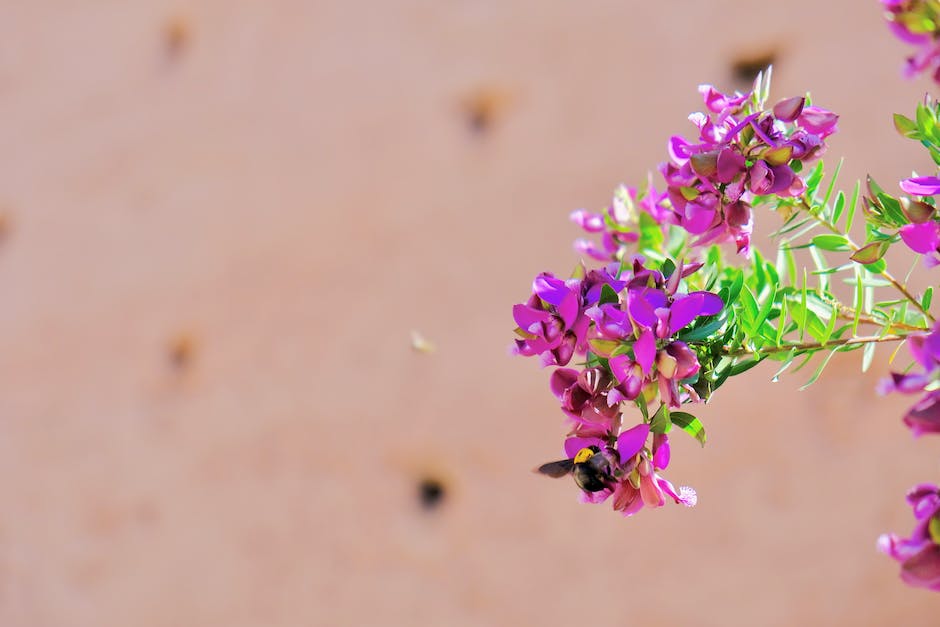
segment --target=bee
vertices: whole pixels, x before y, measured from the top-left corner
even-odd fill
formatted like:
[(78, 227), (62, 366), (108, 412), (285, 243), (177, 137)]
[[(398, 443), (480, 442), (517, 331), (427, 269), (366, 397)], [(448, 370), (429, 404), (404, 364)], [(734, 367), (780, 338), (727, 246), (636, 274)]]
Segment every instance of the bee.
[(537, 468), (536, 472), (555, 478), (561, 477), (570, 473), (579, 487), (583, 490), (589, 492), (597, 492), (605, 489), (613, 479), (610, 470), (610, 464), (605, 455), (601, 453), (600, 448), (592, 445), (579, 450), (573, 459), (568, 459), (547, 463)]

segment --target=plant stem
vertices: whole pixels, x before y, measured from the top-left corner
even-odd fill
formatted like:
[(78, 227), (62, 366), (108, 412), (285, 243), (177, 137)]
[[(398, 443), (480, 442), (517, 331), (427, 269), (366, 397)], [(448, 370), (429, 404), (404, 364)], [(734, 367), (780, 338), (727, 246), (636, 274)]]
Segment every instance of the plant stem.
[[(878, 273), (896, 289), (924, 315), (931, 323), (935, 322), (935, 319), (930, 312), (923, 308), (919, 300), (914, 297), (898, 280), (885, 269)], [(854, 241), (849, 234), (843, 233), (834, 225), (822, 218), (818, 213), (814, 212), (804, 197), (800, 197), (800, 202), (802, 207), (808, 214), (833, 233), (841, 236), (845, 238), (853, 253), (857, 252), (860, 248)]]
[(761, 357), (771, 354), (793, 351), (801, 352), (843, 346), (849, 346), (878, 343), (902, 341), (906, 339), (907, 335), (886, 335), (884, 336), (874, 336), (847, 338), (830, 341), (824, 344), (819, 342), (809, 342), (762, 348), (755, 351), (742, 348), (734, 351), (727, 351), (723, 354), (730, 357), (750, 355)]

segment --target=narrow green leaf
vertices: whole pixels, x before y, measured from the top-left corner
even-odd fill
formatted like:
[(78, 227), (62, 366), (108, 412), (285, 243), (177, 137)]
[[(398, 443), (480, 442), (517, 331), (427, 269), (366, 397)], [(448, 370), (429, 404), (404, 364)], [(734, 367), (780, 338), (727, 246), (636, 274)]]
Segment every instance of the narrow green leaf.
[(807, 187), (806, 192), (806, 197), (811, 199), (814, 195), (823, 177), (823, 163), (821, 160), (813, 169), (809, 176), (806, 179), (806, 183)]
[(823, 360), (809, 380), (802, 386), (798, 389), (802, 391), (806, 389), (816, 382), (831, 359), (832, 357), (839, 349), (837, 348), (831, 351)]
[(781, 309), (778, 323), (775, 346), (779, 347), (781, 345), (788, 314), (788, 301), (784, 298), (781, 302)]
[(769, 283), (769, 293), (767, 297), (757, 313), (752, 328), (752, 334), (756, 333), (757, 331), (768, 317), (775, 303), (777, 284)]
[(796, 354), (795, 350), (791, 350), (787, 355), (782, 366), (780, 368), (772, 377), (772, 382), (778, 382), (779, 376), (791, 366), (794, 361)]
[(838, 308), (833, 304), (830, 320), (820, 341), (821, 345), (826, 345), (831, 337), (838, 319)]
[(800, 324), (800, 341), (804, 341), (807, 324), (806, 325), (807, 299), (807, 275), (806, 270), (804, 267), (803, 276), (803, 281), (801, 293), (801, 303), (803, 315), (803, 323)]
[(832, 225), (837, 225), (844, 211), (846, 199), (844, 192), (840, 191), (837, 193), (833, 209)]
[(924, 310), (929, 310), (932, 301), (933, 287), (928, 287), (925, 291), (921, 300), (921, 305)]
[[(832, 175), (831, 175), (829, 184), (826, 192), (821, 204), (824, 208), (828, 207), (828, 204), (834, 190), (835, 185), (843, 165), (844, 159), (840, 159)], [(836, 220), (832, 220), (833, 224)]]
[(863, 373), (868, 371), (871, 365), (875, 352), (876, 347), (876, 343), (872, 342), (865, 345), (863, 350), (862, 371)]
[(846, 218), (846, 222), (844, 232), (847, 236), (849, 234), (852, 228), (858, 202), (860, 191), (860, 181), (856, 181), (852, 197), (849, 203)]
[(836, 234), (824, 234), (815, 236), (812, 240), (813, 245), (818, 248), (829, 251), (846, 251), (851, 249), (847, 239), (845, 236)]
[(916, 140), (920, 138), (920, 134), (915, 121), (901, 114), (895, 113), (893, 119), (895, 128), (900, 135), (907, 138)]
[(671, 412), (670, 418), (672, 423), (678, 426), (691, 435), (704, 447), (707, 438), (704, 427), (698, 418), (686, 412)]

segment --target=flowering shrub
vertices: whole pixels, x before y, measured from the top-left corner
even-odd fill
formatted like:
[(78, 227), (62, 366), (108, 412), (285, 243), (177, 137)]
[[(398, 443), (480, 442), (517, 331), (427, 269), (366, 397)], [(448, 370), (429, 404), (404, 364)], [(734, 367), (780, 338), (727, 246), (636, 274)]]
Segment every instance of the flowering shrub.
[[(706, 430), (691, 408), (711, 398), (727, 380), (765, 361), (777, 362), (775, 377), (788, 370), (796, 373), (815, 359), (815, 367), (804, 388), (816, 382), (835, 353), (860, 351), (863, 371), (869, 369), (877, 343), (908, 343), (915, 367), (893, 374), (879, 383), (879, 392), (919, 395), (903, 420), (915, 436), (940, 432), (940, 328), (931, 312), (932, 288), (916, 294), (890, 271), (884, 255), (896, 243), (922, 257), (926, 269), (940, 263), (940, 222), (933, 195), (940, 193), (940, 176), (919, 176), (900, 181), (898, 195), (887, 192), (870, 177), (847, 192), (836, 190), (840, 163), (827, 175), (823, 158), (828, 138), (837, 131), (838, 115), (811, 103), (809, 95), (784, 98), (769, 105), (770, 69), (745, 93), (724, 94), (708, 84), (699, 88), (705, 109), (688, 117), (696, 131), (690, 140), (676, 135), (667, 142), (666, 160), (640, 189), (620, 185), (607, 208), (595, 213), (580, 208), (570, 217), (586, 234), (574, 246), (591, 264), (582, 261), (568, 279), (544, 271), (534, 279), (530, 297), (513, 307), (517, 338), (511, 350), (521, 356), (537, 356), (544, 367), (554, 367), (548, 381), (567, 423), (563, 459), (543, 465), (537, 471), (555, 477), (571, 475), (583, 502), (608, 502), (625, 517), (672, 502), (694, 507), (697, 497), (693, 488), (675, 486), (663, 476), (670, 462), (669, 436), (681, 430), (706, 445)], [(904, 582), (940, 591), (940, 490), (923, 484), (907, 495), (918, 523), (910, 538), (883, 535), (877, 546), (901, 563)], [(911, 117), (894, 116), (899, 133), (921, 143), (940, 166), (940, 105), (926, 100)], [(935, 18), (940, 1), (885, 1), (895, 30), (926, 46), (926, 20)], [(768, 257), (751, 244), (752, 231), (774, 225), (775, 254)], [(832, 288), (835, 281), (851, 285), (850, 296)]]

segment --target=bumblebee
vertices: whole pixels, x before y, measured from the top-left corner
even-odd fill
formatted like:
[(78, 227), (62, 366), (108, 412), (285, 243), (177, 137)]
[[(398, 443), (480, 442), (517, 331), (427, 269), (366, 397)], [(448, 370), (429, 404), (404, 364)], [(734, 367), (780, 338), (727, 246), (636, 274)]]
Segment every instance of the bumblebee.
[(568, 459), (547, 463), (537, 468), (536, 472), (555, 478), (571, 474), (579, 488), (588, 492), (597, 492), (605, 489), (613, 479), (610, 470), (610, 464), (605, 455), (601, 454), (600, 448), (596, 446), (591, 446), (580, 449), (573, 459)]

